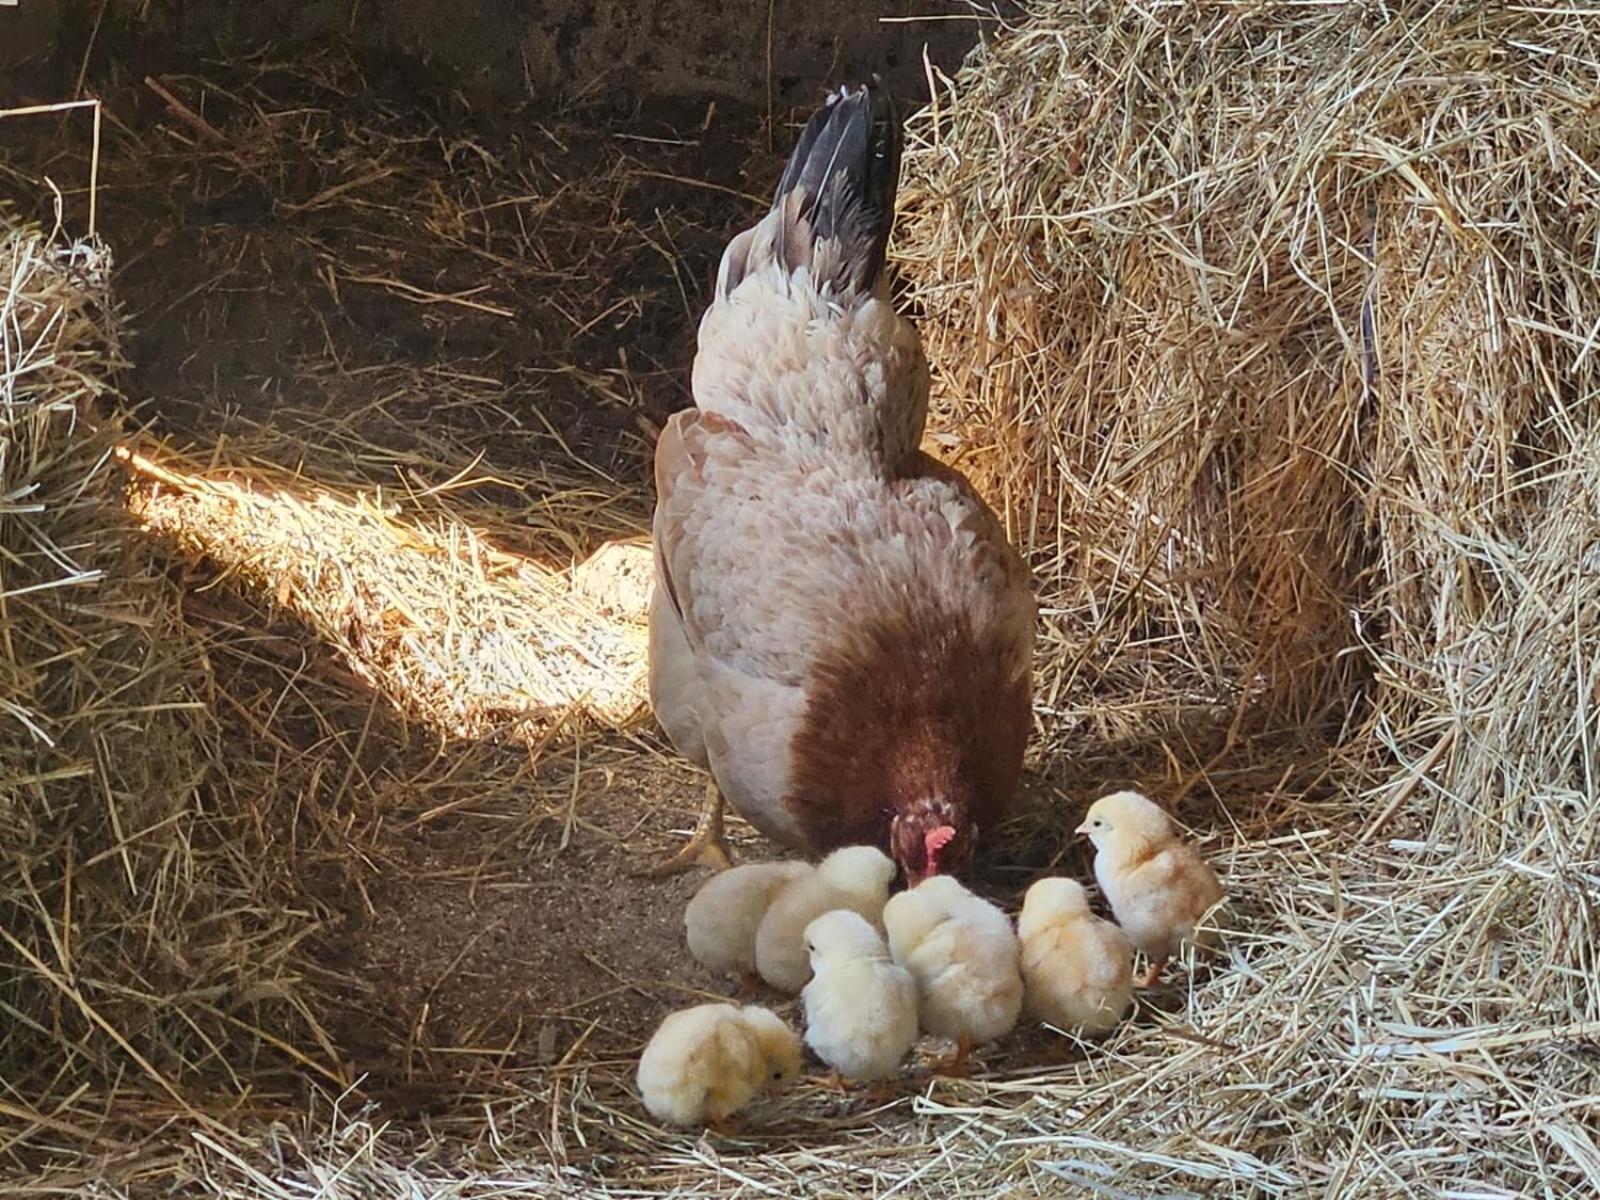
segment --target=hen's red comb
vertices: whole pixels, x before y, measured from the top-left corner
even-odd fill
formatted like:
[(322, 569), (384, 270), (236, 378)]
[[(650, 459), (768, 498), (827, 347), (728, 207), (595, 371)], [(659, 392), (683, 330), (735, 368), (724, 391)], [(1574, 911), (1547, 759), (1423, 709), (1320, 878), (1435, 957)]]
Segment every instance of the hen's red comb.
[(944, 825), (929, 831), (925, 834), (925, 850), (930, 866), (934, 864), (939, 853), (954, 839), (956, 832), (952, 826)]

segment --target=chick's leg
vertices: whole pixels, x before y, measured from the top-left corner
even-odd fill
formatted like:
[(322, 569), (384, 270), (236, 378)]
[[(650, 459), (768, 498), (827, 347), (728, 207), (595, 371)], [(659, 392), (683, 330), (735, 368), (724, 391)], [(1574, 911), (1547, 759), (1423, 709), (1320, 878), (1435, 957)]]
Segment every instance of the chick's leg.
[(760, 976), (753, 971), (743, 971), (740, 978), (740, 987), (735, 998), (741, 1002), (748, 1002), (752, 1000), (760, 993)]
[(1166, 955), (1153, 959), (1147, 971), (1139, 983), (1139, 987), (1146, 989), (1153, 987), (1159, 979), (1168, 960)]
[(963, 1077), (969, 1074), (969, 1068), (968, 1061), (973, 1043), (970, 1035), (964, 1033), (958, 1040), (956, 1051), (953, 1056), (945, 1062), (938, 1073), (950, 1076)]
[(648, 872), (651, 877), (663, 877), (681, 873), (695, 866), (709, 866), (719, 870), (732, 866), (732, 857), (725, 843), (723, 825), (724, 799), (713, 777), (708, 782), (707, 791), (697, 826), (689, 840), (680, 851)]
[(878, 1104), (884, 1104), (899, 1098), (903, 1093), (903, 1088), (897, 1080), (886, 1080), (871, 1085), (866, 1092), (866, 1097), (869, 1103)]
[(820, 1089), (844, 1095), (848, 1094), (850, 1086), (844, 1078), (838, 1068), (833, 1068), (824, 1076), (808, 1077), (807, 1082)]

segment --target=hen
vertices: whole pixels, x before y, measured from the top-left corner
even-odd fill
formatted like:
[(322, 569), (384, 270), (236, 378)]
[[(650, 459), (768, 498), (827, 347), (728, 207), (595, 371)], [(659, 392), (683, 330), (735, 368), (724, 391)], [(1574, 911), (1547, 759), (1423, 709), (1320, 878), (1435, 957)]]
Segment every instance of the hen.
[(994, 826), (1015, 791), (1030, 723), (1030, 674), (1036, 610), (1027, 569), (997, 519), (960, 474), (920, 453), (930, 378), (916, 329), (890, 303), (884, 265), (898, 179), (901, 131), (888, 95), (873, 85), (835, 93), (804, 129), (767, 215), (727, 246), (701, 329), (692, 379), (697, 407), (674, 414), (658, 440), (655, 457), (657, 582), (650, 613), (650, 694), (659, 722), (682, 754), (708, 768), (714, 781), (696, 835), (661, 871), (729, 860), (720, 838), (723, 797), (768, 837), (816, 856), (856, 842), (884, 846), (910, 882), (964, 865), (981, 830)]

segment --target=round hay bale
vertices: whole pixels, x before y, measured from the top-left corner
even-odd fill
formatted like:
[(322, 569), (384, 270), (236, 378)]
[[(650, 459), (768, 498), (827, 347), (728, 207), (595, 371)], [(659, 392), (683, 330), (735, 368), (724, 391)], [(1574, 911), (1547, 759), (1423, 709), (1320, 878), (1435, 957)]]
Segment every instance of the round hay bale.
[(1042, 668), (1063, 719), (1083, 715), (1084, 698), (1167, 697), (1175, 704), (1258, 697), (1274, 715), (1345, 711), (1368, 676), (1408, 688), (1432, 678), (1489, 594), (1463, 538), (1494, 537), (1541, 510), (1542, 465), (1569, 461), (1589, 435), (1600, 363), (1592, 343), (1600, 290), (1593, 259), (1597, 214), (1595, 67), (1576, 52), (1549, 52), (1597, 34), (1595, 20), (1526, 11), (1464, 16), (1415, 5), (1376, 25), (1359, 6), (1265, 6), (1208, 11), (1114, 3), (1035, 3), (1031, 21), (990, 46), (914, 124), (899, 264), (923, 310), (943, 408), (965, 447), (964, 464), (983, 480), (1033, 554), (1056, 647)]

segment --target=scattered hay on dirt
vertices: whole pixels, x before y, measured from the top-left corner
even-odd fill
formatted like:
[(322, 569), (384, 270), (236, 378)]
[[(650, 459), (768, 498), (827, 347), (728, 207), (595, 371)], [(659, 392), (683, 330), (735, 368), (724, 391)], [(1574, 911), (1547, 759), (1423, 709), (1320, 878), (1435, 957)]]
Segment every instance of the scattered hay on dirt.
[(574, 589), (570, 573), (500, 549), (488, 535), (445, 511), (418, 518), (412, 497), (339, 496), (282, 472), (207, 473), (171, 456), (122, 450), (142, 481), (132, 506), (148, 527), (290, 609), (343, 655), (356, 676), (404, 712), (453, 737), (479, 737), (492, 731), (519, 730), (534, 735), (574, 713), (617, 728), (644, 714), (646, 628), (635, 610), (632, 620), (610, 618), (599, 606), (623, 603), (622, 584), (593, 598)]

